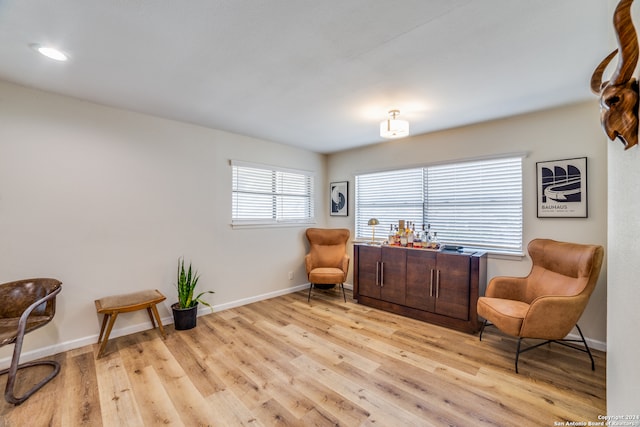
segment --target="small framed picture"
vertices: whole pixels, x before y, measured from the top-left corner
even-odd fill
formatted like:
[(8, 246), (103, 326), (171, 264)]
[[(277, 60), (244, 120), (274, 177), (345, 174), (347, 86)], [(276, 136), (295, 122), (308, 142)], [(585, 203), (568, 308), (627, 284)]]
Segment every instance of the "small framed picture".
[(542, 218), (548, 217), (563, 218), (586, 218), (588, 214), (587, 209), (587, 157), (541, 162), (536, 162), (537, 188), (537, 217)]
[(330, 216), (348, 216), (348, 181), (342, 181), (340, 182), (334, 182), (330, 183)]

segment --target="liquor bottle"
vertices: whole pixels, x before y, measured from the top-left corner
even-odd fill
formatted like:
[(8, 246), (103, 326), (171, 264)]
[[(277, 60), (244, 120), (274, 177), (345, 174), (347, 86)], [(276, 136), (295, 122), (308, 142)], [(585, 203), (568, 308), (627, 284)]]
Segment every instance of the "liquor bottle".
[(422, 232), (418, 231), (419, 232), (414, 232), (414, 236), (413, 245), (414, 248), (422, 248)]
[(394, 245), (395, 243), (395, 234), (393, 226), (391, 223), (388, 238), (388, 244), (390, 245)]
[(435, 232), (434, 231), (432, 240), (431, 242), (432, 246), (434, 249), (438, 249), (440, 248), (440, 244), (437, 237), (437, 232)]
[(415, 230), (413, 224), (414, 223), (410, 223), (410, 228), (408, 228), (407, 237), (407, 246), (409, 247), (413, 247), (414, 243), (415, 235)]
[[(407, 238), (406, 229), (402, 225), (399, 230), (399, 236), (400, 246), (405, 247), (407, 246)], [(404, 225), (404, 220), (401, 220), (402, 224), (403, 225)]]

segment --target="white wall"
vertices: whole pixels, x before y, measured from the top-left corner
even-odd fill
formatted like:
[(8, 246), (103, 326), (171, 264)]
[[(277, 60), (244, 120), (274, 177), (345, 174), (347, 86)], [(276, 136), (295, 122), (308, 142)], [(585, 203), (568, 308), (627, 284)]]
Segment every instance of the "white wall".
[(640, 329), (640, 311), (638, 307), (640, 300), (640, 225), (639, 215), (640, 211), (640, 147), (636, 146), (625, 151), (623, 145), (617, 141), (610, 143), (602, 133), (603, 144), (608, 144), (609, 166), (609, 213), (608, 238), (609, 242), (608, 299), (608, 310), (607, 405), (609, 415), (640, 415), (640, 369), (638, 365), (638, 355), (640, 355), (640, 341), (638, 333)]
[[(25, 351), (38, 348), (43, 355), (95, 341), (100, 326), (93, 301), (103, 296), (155, 287), (167, 296), (166, 304), (160, 307), (161, 317), (171, 319), (169, 305), (175, 301), (174, 278), (178, 257), (185, 256), (201, 273), (201, 290), (210, 289), (217, 293), (208, 299), (219, 308), (282, 292), (307, 282), (303, 259), (307, 246), (303, 227), (231, 230), (231, 174), (229, 158), (310, 170), (316, 172), (318, 225), (323, 227), (327, 202), (324, 192), (326, 156), (270, 142), (102, 106), (6, 83), (0, 81), (0, 260), (0, 282), (40, 276), (54, 277), (64, 282), (53, 323), (29, 335), (25, 341)], [(113, 336), (138, 328), (149, 328), (147, 313), (140, 312), (119, 317)], [(11, 349), (10, 345), (0, 350), (1, 363), (6, 364)], [(294, 271), (294, 281), (288, 281), (288, 271)]]
[[(603, 142), (599, 122), (598, 102), (589, 102), (431, 134), (422, 135), (329, 155), (327, 174), (331, 181), (350, 180), (350, 209), (348, 217), (329, 217), (328, 226), (349, 228), (354, 233), (354, 174), (363, 172), (428, 164), (432, 162), (439, 162), (519, 152), (529, 152), (523, 163), (524, 231), (524, 244), (536, 237), (552, 238), (558, 240), (607, 245), (607, 175), (606, 146)], [(536, 162), (571, 158), (588, 156), (588, 218), (573, 219), (563, 218), (537, 218), (535, 185), (536, 173)], [(606, 346), (606, 261), (597, 286), (580, 323), (582, 330), (595, 347), (604, 350)], [(498, 275), (526, 275), (531, 267), (528, 256), (522, 259), (502, 259), (490, 258), (488, 262), (488, 278)]]

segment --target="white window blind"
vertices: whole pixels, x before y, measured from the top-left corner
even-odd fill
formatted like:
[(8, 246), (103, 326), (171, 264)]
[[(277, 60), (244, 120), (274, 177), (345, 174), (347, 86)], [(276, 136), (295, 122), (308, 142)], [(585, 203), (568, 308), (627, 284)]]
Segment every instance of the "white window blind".
[(292, 223), (310, 223), (314, 221), (314, 178), (311, 172), (286, 169), (270, 166), (242, 162), (232, 161), (232, 225), (272, 225)]
[(372, 227), (367, 225), (369, 218), (378, 218), (380, 222), (375, 234), (379, 238), (388, 234), (389, 226), (397, 224), (399, 219), (411, 221), (418, 225), (431, 224), (431, 230), (437, 233), (439, 242), (473, 248), (480, 248), (496, 253), (521, 254), (523, 249), (522, 240), (522, 156), (437, 165), (422, 168), (382, 172), (356, 176), (356, 238), (371, 239)]
[(519, 157), (433, 166), (425, 169), (425, 217), (433, 230), (438, 232), (438, 238), (443, 242), (469, 247), (481, 248), (491, 251), (505, 253), (522, 253), (522, 161)]
[(424, 197), (423, 184), (423, 168), (408, 169), (360, 175), (355, 176), (356, 181), (355, 222), (357, 238), (372, 238), (372, 227), (367, 225), (370, 218), (377, 218), (381, 224), (376, 227), (377, 237), (388, 235), (390, 225), (397, 225), (399, 219), (414, 221), (418, 224), (422, 223)]

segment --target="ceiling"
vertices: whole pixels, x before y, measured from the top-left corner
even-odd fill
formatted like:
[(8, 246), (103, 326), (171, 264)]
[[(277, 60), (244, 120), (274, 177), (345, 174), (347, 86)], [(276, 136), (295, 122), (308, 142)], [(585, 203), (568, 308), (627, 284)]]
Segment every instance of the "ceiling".
[[(411, 135), (425, 133), (595, 98), (588, 89), (591, 73), (614, 43), (609, 2), (601, 0), (275, 0), (0, 0), (0, 79), (103, 104), (328, 153), (380, 142), (379, 125), (390, 109), (400, 109), (400, 118), (411, 121)], [(30, 43), (52, 44), (69, 54), (69, 62), (55, 62), (29, 48)]]

